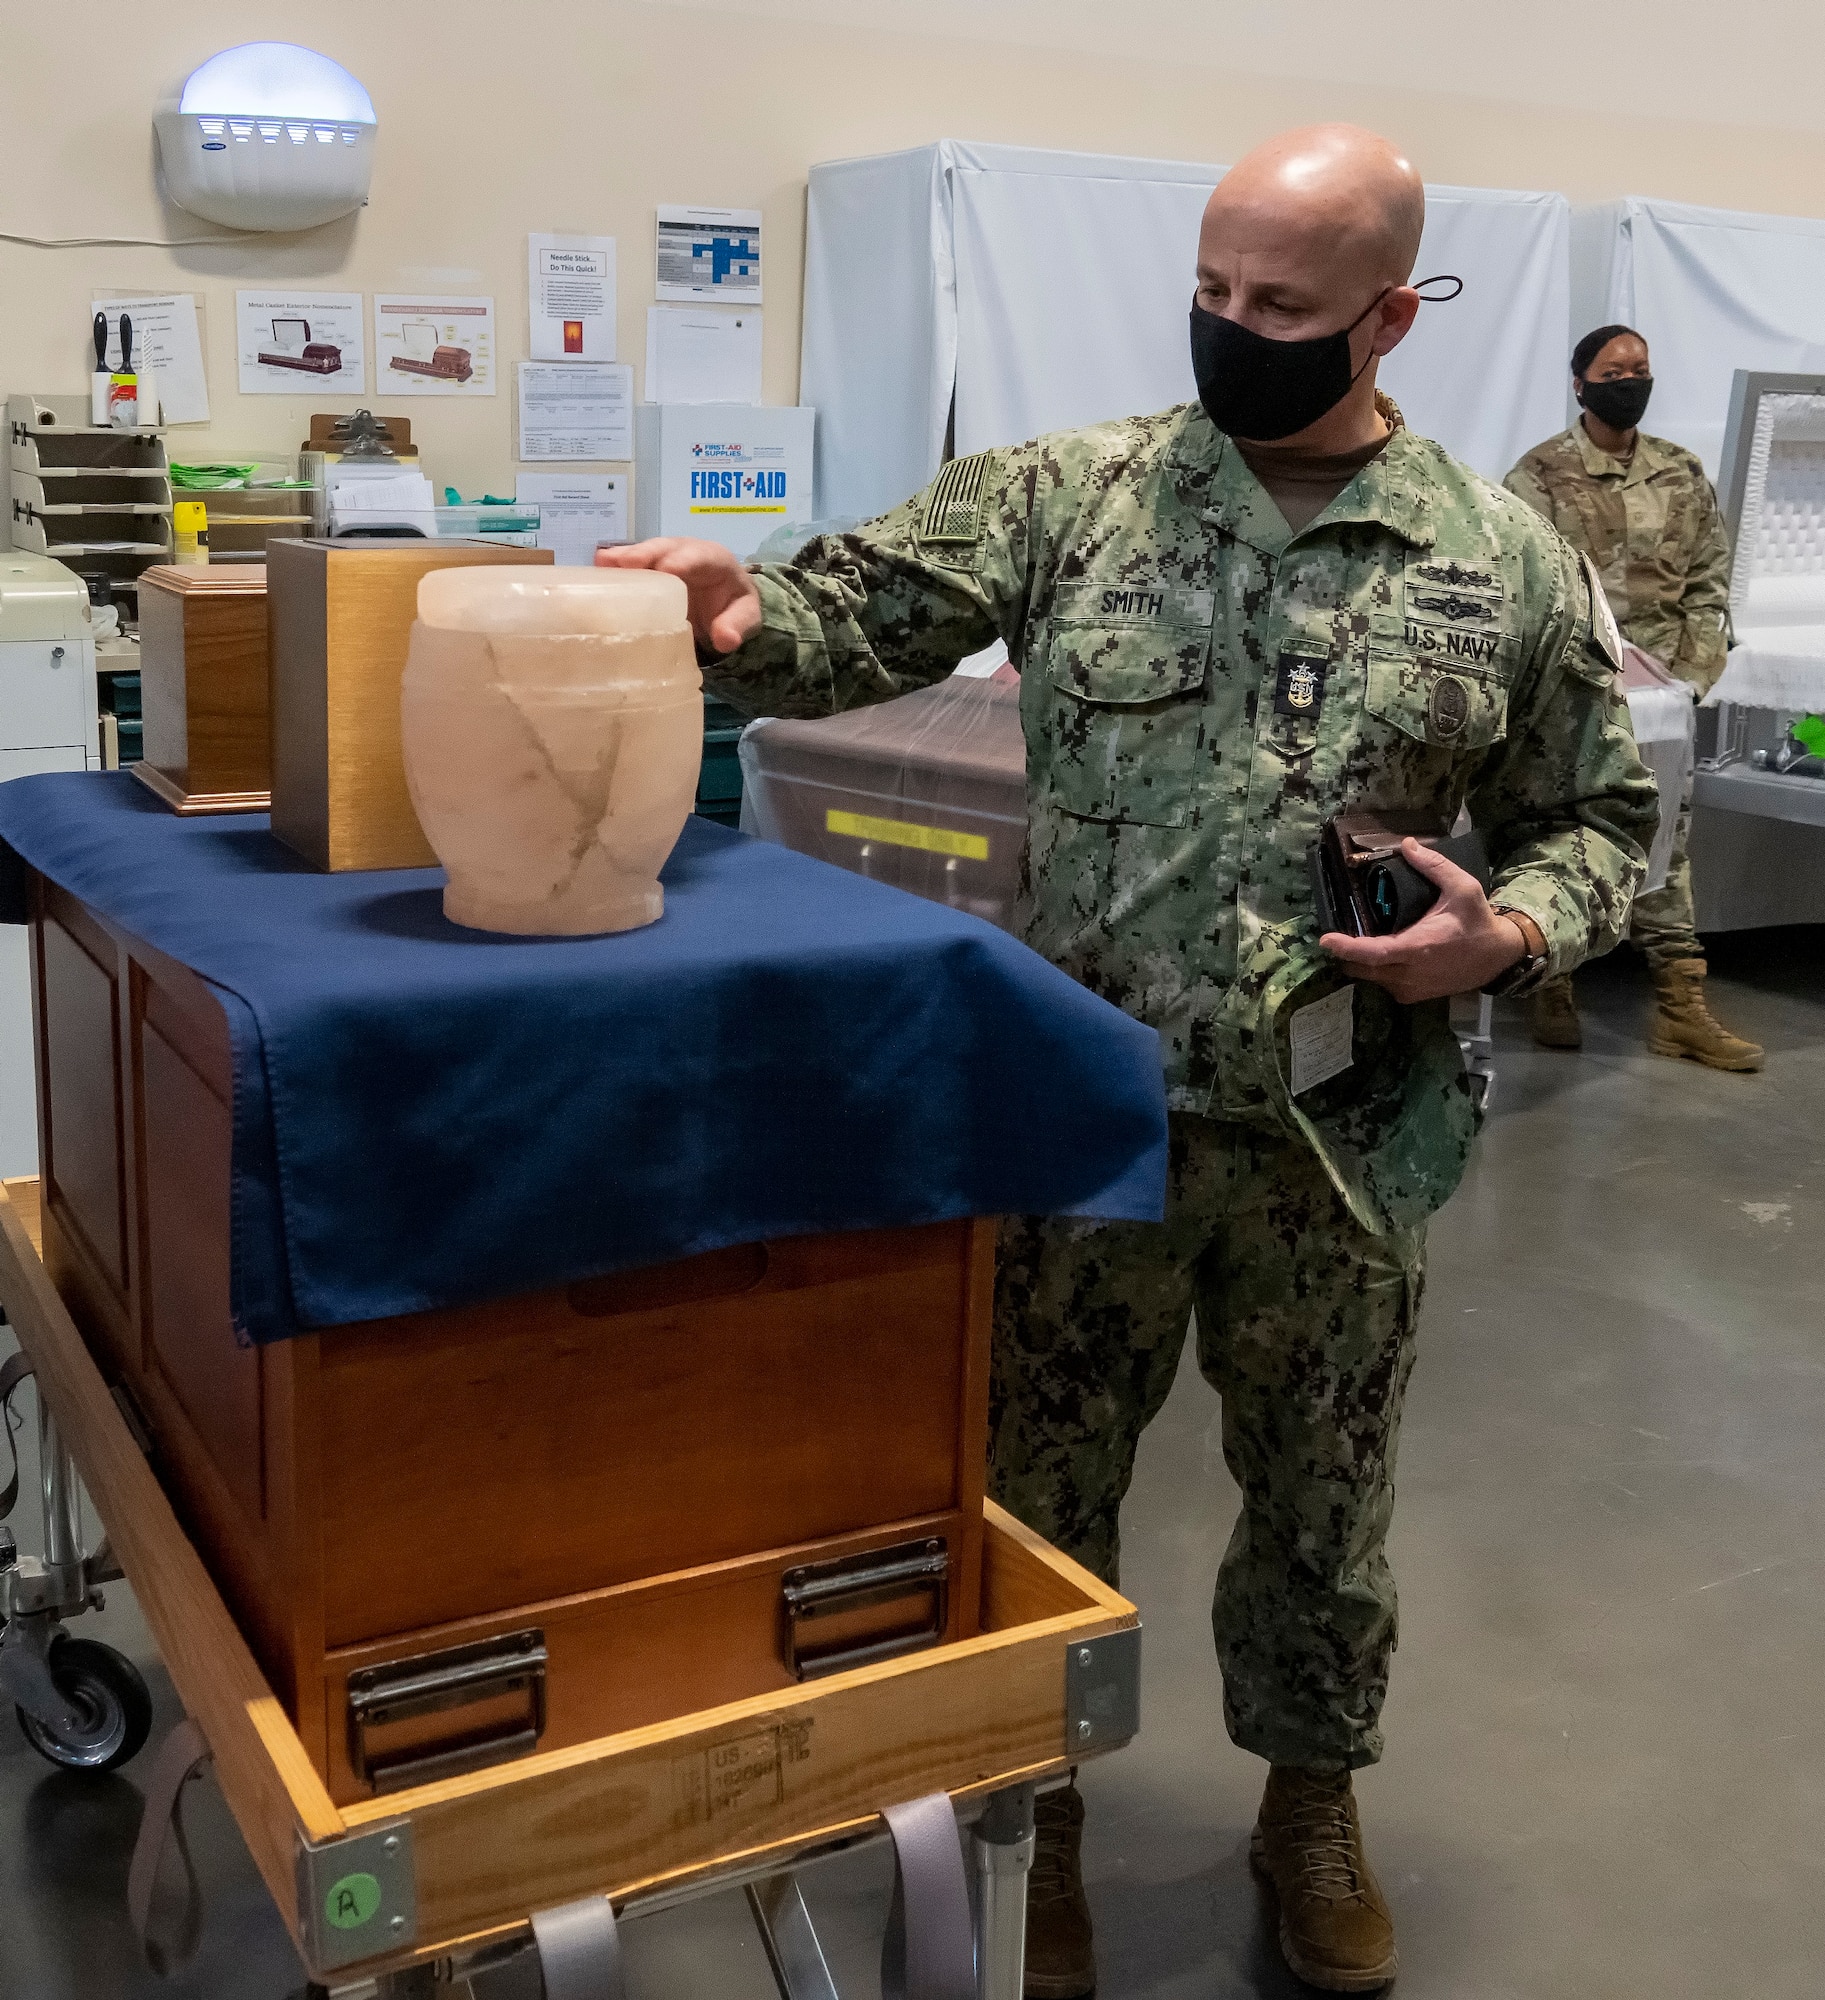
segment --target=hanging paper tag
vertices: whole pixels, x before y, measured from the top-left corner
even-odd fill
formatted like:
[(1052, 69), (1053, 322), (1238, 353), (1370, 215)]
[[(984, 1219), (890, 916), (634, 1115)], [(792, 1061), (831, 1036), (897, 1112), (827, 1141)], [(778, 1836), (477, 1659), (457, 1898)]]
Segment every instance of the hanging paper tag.
[(1293, 1013), (1290, 1023), (1291, 1059), (1291, 1094), (1297, 1096), (1348, 1069), (1353, 1061), (1353, 985), (1347, 984), (1334, 993)]
[(1623, 664), (1622, 639), (1616, 620), (1595, 565), (1588, 555), (1581, 555), (1592, 602), (1593, 639), (1613, 668), (1620, 670)]

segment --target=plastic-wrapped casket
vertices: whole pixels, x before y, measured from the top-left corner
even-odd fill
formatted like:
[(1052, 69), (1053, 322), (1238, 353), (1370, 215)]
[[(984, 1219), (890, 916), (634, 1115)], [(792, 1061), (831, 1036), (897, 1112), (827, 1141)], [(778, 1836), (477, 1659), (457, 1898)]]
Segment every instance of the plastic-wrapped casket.
[(816, 721), (767, 719), (751, 724), (741, 739), (742, 830), (1012, 929), (1021, 853), (1026, 834), (1025, 759), (1017, 683), (957, 676), (887, 703)]

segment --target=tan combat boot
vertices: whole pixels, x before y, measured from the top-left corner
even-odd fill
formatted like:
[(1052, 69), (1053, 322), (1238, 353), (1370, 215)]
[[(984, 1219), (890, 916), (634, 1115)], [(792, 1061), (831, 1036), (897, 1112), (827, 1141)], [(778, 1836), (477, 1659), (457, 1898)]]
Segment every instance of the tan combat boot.
[(1726, 1072), (1751, 1072), (1763, 1068), (1764, 1054), (1762, 1047), (1730, 1033), (1711, 1015), (1702, 992), (1708, 966), (1702, 957), (1668, 962), (1652, 968), (1658, 1002), (1647, 1042), (1652, 1053), (1689, 1058)]
[(1066, 1786), (1040, 1795), (1035, 1802), (1035, 1853), (1029, 1878), (1024, 1992), (1028, 2000), (1081, 2000), (1096, 1990), (1091, 1915), (1081, 1879), (1081, 1846), (1084, 1806), (1074, 1780)]
[(1581, 1022), (1576, 1007), (1572, 980), (1568, 974), (1548, 980), (1526, 998), (1526, 1022), (1532, 1040), (1540, 1048), (1575, 1051), (1582, 1048)]
[(1280, 1907), (1279, 1941), (1288, 1967), (1304, 1982), (1328, 1992), (1374, 1992), (1394, 1979), (1398, 1962), (1390, 1910), (1364, 1855), (1359, 1818), (1349, 1774), (1273, 1766), (1250, 1847), (1252, 1864), (1275, 1887)]

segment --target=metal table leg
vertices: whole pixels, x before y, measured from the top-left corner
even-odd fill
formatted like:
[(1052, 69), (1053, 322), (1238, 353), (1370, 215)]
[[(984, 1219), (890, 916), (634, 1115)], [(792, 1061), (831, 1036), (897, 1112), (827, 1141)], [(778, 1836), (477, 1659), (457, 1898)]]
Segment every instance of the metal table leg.
[(746, 1885), (746, 1897), (764, 1947), (781, 2000), (838, 2000), (837, 1992), (795, 1874), (788, 1872)]
[(376, 2000), (431, 2000), (439, 1983), (436, 1963), (427, 1963), (384, 1976), (375, 1986)]
[(1023, 2000), (1028, 1875), (1034, 1855), (1034, 1786), (1028, 1784), (994, 1794), (972, 1831), (978, 1892), (977, 1915), (977, 2000)]
[[(977, 2000), (1023, 2000), (1027, 1879), (1034, 1853), (1034, 1786), (1025, 1784), (991, 1795), (971, 1829), (977, 1881), (975, 1955)], [(675, 1909), (716, 1891), (743, 1887), (781, 2000), (841, 2000), (803, 1897), (796, 1869), (763, 1873), (736, 1868), (720, 1877), (630, 1900), (619, 1913), (622, 1921)], [(495, 1974), (511, 1977), (532, 1948), (530, 1940), (515, 1938), (466, 1954), (337, 1987), (308, 1984), (299, 2000), (411, 2000), (467, 1985), (477, 2000), (495, 1992)], [(882, 1843), (886, 1832), (877, 1830), (801, 1854), (798, 1868)]]
[[(44, 1522), (45, 1562), (49, 1570), (79, 1570), (84, 1558), (79, 1485), (71, 1456), (63, 1444), (47, 1402), (42, 1396), (38, 1398), (40, 1470)], [(86, 1589), (79, 1588), (75, 1594), (78, 1606), (86, 1595)]]

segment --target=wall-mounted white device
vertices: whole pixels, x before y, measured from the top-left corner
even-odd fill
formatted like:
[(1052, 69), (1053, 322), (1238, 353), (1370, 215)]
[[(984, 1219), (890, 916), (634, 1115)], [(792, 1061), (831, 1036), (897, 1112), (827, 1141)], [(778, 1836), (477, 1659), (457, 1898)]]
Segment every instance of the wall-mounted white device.
[(176, 204), (205, 219), (240, 229), (288, 231), (313, 227), (351, 212), (367, 201), (376, 124), (372, 102), (363, 86), (336, 62), (298, 45), (260, 41), (225, 50), (191, 73), (176, 104), (155, 114), (155, 131), (168, 190)]

